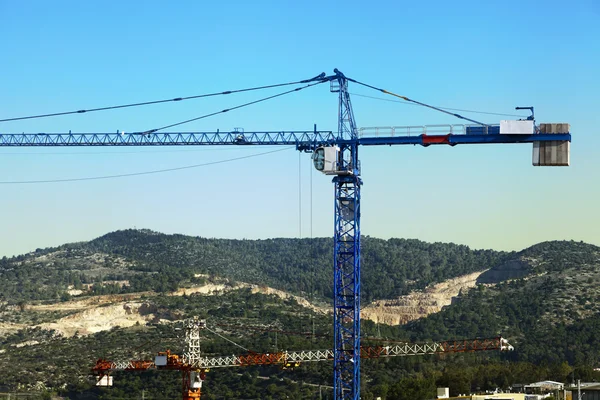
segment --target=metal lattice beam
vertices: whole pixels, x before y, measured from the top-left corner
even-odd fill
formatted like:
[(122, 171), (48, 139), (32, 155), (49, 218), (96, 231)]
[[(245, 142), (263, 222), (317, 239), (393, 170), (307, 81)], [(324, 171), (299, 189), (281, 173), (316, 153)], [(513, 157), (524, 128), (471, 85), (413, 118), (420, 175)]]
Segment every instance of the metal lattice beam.
[(348, 91), (348, 81), (342, 73), (335, 68), (336, 78), (332, 89), (339, 92), (338, 138), (349, 142), (339, 144), (338, 174), (333, 180), (335, 190), (334, 219), (334, 342), (333, 354), (334, 370), (334, 398), (358, 400), (360, 396), (360, 226), (360, 171), (358, 163), (358, 134)]
[[(113, 362), (102, 360), (98, 361), (95, 371), (128, 370), (132, 371), (158, 368), (187, 370), (192, 369), (205, 369), (248, 366), (255, 365), (275, 365), (298, 364), (306, 362), (334, 361), (334, 350), (328, 349), (326, 350), (306, 350), (269, 353), (252, 353), (244, 355), (220, 356), (213, 356), (201, 357), (195, 361), (193, 365), (178, 362), (178, 358), (174, 355), (170, 355), (171, 359), (166, 365), (157, 367), (153, 361), (127, 361)], [(509, 351), (514, 348), (504, 339), (499, 337), (488, 339), (456, 340), (450, 341), (427, 343), (406, 343), (384, 346), (360, 346), (360, 359), (370, 359), (388, 357), (397, 357), (442, 354), (487, 351)]]
[(350, 162), (350, 153), (347, 147), (355, 144), (368, 146), (377, 145), (420, 145), (424, 146), (442, 144), (452, 145), (461, 144), (475, 144), (526, 143), (560, 141), (571, 141), (571, 135), (567, 132), (560, 134), (552, 134), (508, 135), (488, 133), (476, 134), (464, 134), (449, 124), (445, 130), (438, 129), (435, 134), (423, 127), (400, 127), (362, 128), (360, 136), (356, 139), (336, 137), (332, 132), (324, 131), (282, 132), (243, 132), (216, 133), (196, 132), (180, 133), (176, 132), (144, 134), (126, 133), (63, 133), (41, 134), (0, 134), (0, 147), (57, 147), (102, 146), (122, 147), (127, 146), (177, 146), (232, 145), (284, 145), (295, 146), (300, 150), (312, 150), (319, 145), (339, 145), (344, 147), (343, 166), (359, 169), (357, 156), (352, 166)]
[(199, 361), (201, 357), (200, 340), (200, 331), (205, 325), (205, 321), (195, 318), (191, 318), (184, 321), (185, 329), (185, 338), (186, 350), (183, 356), (183, 362), (190, 365), (196, 365)]
[(0, 146), (16, 147), (31, 146), (126, 146), (208, 145), (291, 145), (299, 147), (334, 142), (335, 138), (331, 131), (313, 131), (249, 132), (234, 131), (230, 132), (172, 132), (143, 134), (139, 133), (64, 133), (12, 134), (0, 134)]

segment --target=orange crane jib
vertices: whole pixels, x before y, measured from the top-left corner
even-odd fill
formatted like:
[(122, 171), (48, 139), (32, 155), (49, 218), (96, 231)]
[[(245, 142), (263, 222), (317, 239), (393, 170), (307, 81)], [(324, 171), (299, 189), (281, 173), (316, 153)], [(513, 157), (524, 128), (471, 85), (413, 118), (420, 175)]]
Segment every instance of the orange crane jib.
[[(210, 368), (251, 366), (256, 365), (297, 365), (303, 362), (328, 361), (333, 360), (333, 352), (329, 350), (305, 350), (301, 351), (289, 351), (269, 353), (252, 353), (235, 356), (216, 356), (202, 357), (200, 361), (193, 365), (185, 362), (180, 356), (169, 351), (159, 352), (157, 356), (166, 356), (166, 362), (157, 366), (152, 360), (134, 360), (119, 362), (110, 361), (100, 358), (92, 370), (100, 375), (104, 375), (116, 370), (131, 371), (137, 371), (151, 369), (159, 369), (188, 371), (195, 370), (206, 370)], [(406, 343), (384, 346), (361, 346), (361, 358), (370, 359), (385, 357), (389, 357), (442, 354), (487, 351), (495, 350), (500, 351), (512, 350), (513, 348), (505, 339), (499, 337), (487, 339), (453, 340), (440, 342), (424, 343)]]
[(278, 352), (276, 353), (270, 353), (264, 354), (254, 353), (237, 357), (240, 366), (262, 365), (279, 364), (286, 364), (286, 354), (282, 352)]
[[(332, 361), (335, 353), (331, 350), (308, 350), (267, 353), (252, 353), (235, 356), (216, 356), (202, 357), (194, 362), (188, 362), (182, 357), (167, 350), (158, 354), (155, 362), (147, 360), (135, 360), (116, 362), (100, 359), (92, 369), (98, 376), (98, 386), (112, 386), (112, 378), (109, 374), (113, 371), (142, 371), (150, 369), (167, 370), (180, 370), (183, 374), (183, 400), (195, 400), (200, 399), (202, 382), (205, 378), (205, 374), (210, 368), (251, 366), (262, 365), (279, 365), (283, 368), (296, 367), (303, 362)], [(440, 342), (426, 343), (404, 343), (382, 346), (360, 346), (360, 358), (371, 359), (389, 357), (424, 355), (472, 352), (495, 350), (500, 351), (513, 350), (512, 346), (502, 337), (487, 339), (453, 340)]]

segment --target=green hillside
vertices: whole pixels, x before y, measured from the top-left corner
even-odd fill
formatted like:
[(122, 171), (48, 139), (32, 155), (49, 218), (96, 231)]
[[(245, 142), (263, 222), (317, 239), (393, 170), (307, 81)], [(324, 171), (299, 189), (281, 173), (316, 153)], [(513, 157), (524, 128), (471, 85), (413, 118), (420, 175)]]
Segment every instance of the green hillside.
[(506, 271), (505, 265), (521, 265), (523, 277), (494, 285), (483, 284), (463, 295), (451, 306), (439, 313), (411, 323), (401, 329), (414, 340), (429, 338), (438, 340), (449, 337), (470, 337), (502, 335), (511, 339), (516, 348), (511, 359), (537, 363), (566, 361), (573, 365), (596, 365), (600, 359), (600, 337), (597, 333), (600, 327), (600, 288), (597, 283), (600, 279), (600, 248), (589, 244), (563, 241), (541, 243), (515, 254), (503, 264), (496, 266), (495, 270)]
[[(0, 303), (0, 322), (39, 323), (69, 315), (69, 311), (34, 312), (26, 307), (40, 302), (62, 304), (68, 284), (77, 287), (96, 281), (95, 293), (151, 290), (140, 299), (156, 317), (151, 323), (69, 338), (37, 328), (25, 328), (0, 338), (0, 391), (24, 391), (47, 399), (51, 392), (72, 399), (106, 399), (141, 398), (142, 389), (147, 399), (173, 399), (179, 397), (180, 375), (168, 372), (116, 373), (114, 389), (97, 389), (89, 370), (99, 356), (114, 359), (150, 358), (158, 351), (169, 349), (181, 353), (183, 345), (176, 321), (193, 316), (204, 318), (228, 340), (207, 332), (202, 339), (203, 354), (227, 355), (245, 353), (232, 342), (256, 352), (325, 348), (331, 347), (331, 317), (313, 312), (292, 301), (239, 289), (216, 295), (166, 296), (167, 290), (208, 280), (237, 280), (272, 286), (302, 294), (313, 290), (325, 301), (330, 294), (331, 244), (329, 239), (218, 240), (131, 230), (111, 233), (90, 242), (66, 245), (0, 261), (3, 299)], [(562, 381), (600, 379), (594, 370), (600, 358), (600, 306), (600, 291), (596, 284), (600, 276), (600, 247), (578, 242), (545, 242), (516, 253), (477, 251), (451, 244), (430, 244), (414, 240), (364, 238), (363, 287), (369, 298), (393, 297), (454, 276), (490, 268), (477, 287), (461, 295), (441, 312), (397, 328), (363, 321), (363, 336), (379, 338), (364, 343), (373, 344), (388, 340), (430, 341), (503, 335), (516, 347), (512, 353), (485, 353), (365, 360), (362, 365), (363, 399), (406, 400), (434, 398), (436, 386), (450, 386), (451, 394), (507, 388), (512, 384), (547, 379)], [(289, 371), (275, 367), (216, 370), (209, 372), (202, 398), (289, 399), (319, 398), (318, 386), (331, 384), (331, 364), (306, 364)], [(126, 279), (130, 285), (106, 284)], [(321, 398), (330, 398), (330, 392), (322, 388)]]
[[(98, 286), (95, 294), (152, 290), (163, 293), (197, 281), (196, 274), (202, 274), (268, 286), (325, 300), (332, 298), (332, 240), (323, 238), (305, 239), (232, 240), (211, 239), (178, 235), (167, 235), (145, 230), (125, 230), (110, 233), (92, 241), (65, 245), (56, 248), (40, 249), (28, 254), (0, 260), (0, 299), (16, 300), (41, 300), (61, 298), (69, 284), (79, 288), (83, 284), (128, 280), (130, 284), (124, 288)], [(505, 253), (488, 250), (471, 250), (466, 246), (441, 243), (427, 243), (416, 240), (395, 239), (385, 240), (366, 237), (362, 239), (362, 273), (363, 301), (395, 297), (446, 279), (492, 267), (505, 257)]]

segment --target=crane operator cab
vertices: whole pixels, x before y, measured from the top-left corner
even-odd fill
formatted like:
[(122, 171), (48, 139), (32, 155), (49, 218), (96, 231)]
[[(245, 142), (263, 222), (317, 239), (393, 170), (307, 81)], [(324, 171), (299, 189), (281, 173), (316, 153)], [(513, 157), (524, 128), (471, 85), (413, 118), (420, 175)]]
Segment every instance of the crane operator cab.
[(343, 172), (338, 169), (338, 159), (340, 150), (338, 146), (320, 146), (314, 151), (313, 156), (313, 161), (315, 169), (327, 175), (337, 175)]

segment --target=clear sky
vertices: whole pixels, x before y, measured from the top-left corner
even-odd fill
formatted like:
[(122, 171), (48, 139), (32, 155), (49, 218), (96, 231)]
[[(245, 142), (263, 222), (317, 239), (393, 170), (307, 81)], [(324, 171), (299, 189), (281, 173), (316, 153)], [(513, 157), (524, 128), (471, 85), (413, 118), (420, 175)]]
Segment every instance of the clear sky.
[[(433, 105), (511, 114), (516, 106), (535, 106), (537, 122), (570, 122), (573, 138), (570, 168), (531, 167), (531, 145), (479, 145), (448, 147), (376, 147), (361, 149), (363, 179), (362, 234), (383, 238), (396, 237), (467, 244), (473, 248), (520, 249), (544, 240), (573, 239), (600, 245), (599, 184), (600, 3), (596, 0), (411, 2), (391, 1), (127, 1), (0, 1), (0, 118), (73, 110), (206, 93), (304, 79), (338, 68), (351, 77)], [(290, 149), (249, 159), (167, 173), (118, 179), (54, 184), (0, 185), (0, 255), (8, 256), (67, 242), (88, 240), (114, 230), (137, 227), (164, 232), (223, 238), (251, 238), (331, 236), (333, 228), (333, 189), (330, 178), (313, 172), (309, 156)], [(0, 181), (76, 178), (155, 170), (224, 160), (269, 151), (274, 148), (83, 148), (0, 148)], [(278, 90), (79, 115), (0, 123), (1, 133), (141, 131), (201, 115), (279, 92)], [(337, 99), (324, 84), (286, 97), (179, 127), (180, 131), (251, 130), (311, 130), (315, 122), (322, 130), (337, 130)], [(357, 96), (384, 96), (366, 88), (350, 86), (358, 127), (462, 123), (457, 119), (419, 107)], [(494, 124), (511, 117), (465, 113), (469, 117)]]

